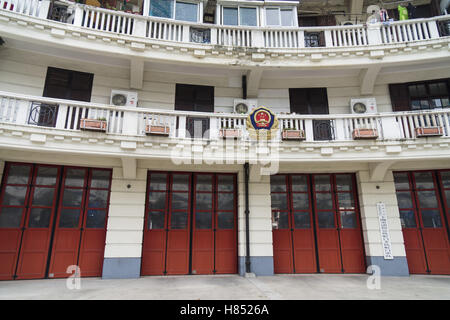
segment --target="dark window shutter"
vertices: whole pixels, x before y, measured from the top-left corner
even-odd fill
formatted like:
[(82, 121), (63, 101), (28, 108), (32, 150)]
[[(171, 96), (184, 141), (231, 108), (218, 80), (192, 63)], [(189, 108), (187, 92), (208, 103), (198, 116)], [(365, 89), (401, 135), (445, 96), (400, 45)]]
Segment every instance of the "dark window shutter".
[(49, 67), (48, 70), (43, 95), (46, 97), (82, 101), (90, 102), (91, 98), (93, 81), (93, 74)]
[(290, 113), (305, 114), (309, 114), (309, 108), (307, 89), (303, 88), (294, 88), (296, 89), (291, 88), (290, 90), (289, 88), (290, 106)]
[(210, 112), (214, 112), (214, 87), (210, 86), (203, 86), (180, 84), (176, 84), (175, 105), (175, 110), (191, 111)]
[(408, 88), (407, 84), (390, 84), (389, 87), (390, 94), (392, 106), (392, 110), (395, 112), (400, 111), (409, 111), (411, 110), (409, 98)]

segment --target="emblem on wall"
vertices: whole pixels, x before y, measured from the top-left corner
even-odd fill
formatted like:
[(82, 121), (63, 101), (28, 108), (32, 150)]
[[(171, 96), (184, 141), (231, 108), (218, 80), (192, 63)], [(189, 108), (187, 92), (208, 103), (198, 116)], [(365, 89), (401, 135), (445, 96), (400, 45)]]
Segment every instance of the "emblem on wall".
[(277, 130), (278, 132), (278, 120), (276, 116), (267, 108), (263, 107), (258, 107), (253, 110), (247, 117), (247, 129), (249, 133), (252, 140), (269, 140), (276, 135)]

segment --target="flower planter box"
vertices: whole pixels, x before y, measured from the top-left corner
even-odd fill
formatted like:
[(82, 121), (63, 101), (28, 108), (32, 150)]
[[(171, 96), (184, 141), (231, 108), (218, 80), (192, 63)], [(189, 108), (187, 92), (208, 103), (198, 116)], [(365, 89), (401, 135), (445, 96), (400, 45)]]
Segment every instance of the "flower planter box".
[(220, 137), (225, 138), (234, 138), (236, 139), (241, 137), (241, 130), (239, 129), (220, 129), (219, 133)]
[(305, 132), (302, 130), (283, 130), (282, 133), (282, 139), (285, 140), (305, 140)]
[(435, 127), (423, 127), (415, 128), (416, 137), (423, 137), (442, 136), (443, 134), (443, 128), (439, 126)]
[(80, 129), (83, 130), (99, 131), (106, 132), (107, 126), (107, 122), (106, 120), (86, 119), (80, 119)]
[(352, 136), (354, 140), (369, 139), (377, 139), (378, 137), (378, 133), (377, 129), (354, 129), (352, 133)]
[(161, 126), (151, 125), (147, 125), (146, 127), (146, 131), (145, 131), (147, 135), (156, 135), (165, 136), (169, 136), (170, 132), (170, 128), (167, 126)]

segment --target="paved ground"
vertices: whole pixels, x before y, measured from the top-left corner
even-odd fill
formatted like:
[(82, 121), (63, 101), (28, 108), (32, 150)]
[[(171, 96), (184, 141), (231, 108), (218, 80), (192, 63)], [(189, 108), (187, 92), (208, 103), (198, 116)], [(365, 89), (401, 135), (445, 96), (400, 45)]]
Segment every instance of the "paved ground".
[(99, 278), (81, 278), (81, 290), (70, 290), (66, 288), (66, 279), (0, 281), (0, 299), (152, 299), (221, 300), (298, 299), (429, 299), (450, 299), (450, 276), (442, 276), (381, 277), (381, 289), (370, 290), (367, 286), (368, 275), (319, 275), (281, 275), (266, 277), (246, 278), (238, 276), (185, 276), (143, 277), (139, 279), (109, 280), (103, 280)]

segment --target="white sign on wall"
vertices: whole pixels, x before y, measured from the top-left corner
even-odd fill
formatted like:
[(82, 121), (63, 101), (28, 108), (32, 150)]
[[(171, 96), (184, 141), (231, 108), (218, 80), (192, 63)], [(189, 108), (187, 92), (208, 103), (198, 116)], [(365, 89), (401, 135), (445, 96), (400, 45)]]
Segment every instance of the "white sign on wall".
[(392, 252), (392, 248), (391, 243), (389, 230), (387, 218), (386, 208), (384, 203), (382, 202), (378, 202), (377, 205), (377, 209), (379, 220), (380, 229), (382, 244), (383, 245), (384, 259), (389, 260), (394, 259)]

